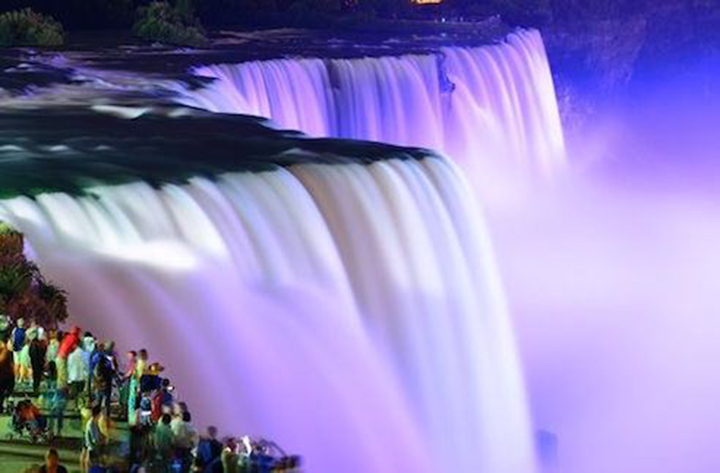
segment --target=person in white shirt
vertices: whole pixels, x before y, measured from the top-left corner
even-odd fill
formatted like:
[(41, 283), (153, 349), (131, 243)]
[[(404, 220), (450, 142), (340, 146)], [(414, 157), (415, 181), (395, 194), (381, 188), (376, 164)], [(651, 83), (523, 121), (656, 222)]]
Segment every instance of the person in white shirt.
[(87, 383), (89, 376), (89, 370), (85, 360), (84, 351), (79, 345), (69, 354), (67, 363), (68, 375), (68, 381), (70, 393), (70, 398), (77, 401), (79, 394), (83, 392)]

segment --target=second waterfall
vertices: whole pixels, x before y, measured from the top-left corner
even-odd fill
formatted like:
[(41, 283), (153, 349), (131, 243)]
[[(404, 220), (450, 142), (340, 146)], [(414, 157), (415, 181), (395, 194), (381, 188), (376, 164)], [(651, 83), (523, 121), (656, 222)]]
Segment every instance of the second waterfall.
[(510, 35), (500, 44), (475, 47), (442, 47), (436, 53), (345, 59), (318, 59), (312, 58), (282, 59), (202, 66), (194, 69), (195, 74), (216, 80), (206, 88), (181, 90), (182, 102), (216, 112), (247, 114), (269, 118), (283, 128), (303, 131), (311, 136), (362, 139), (438, 150), (457, 160), (464, 168), (481, 173), (499, 169), (550, 175), (564, 162), (565, 154), (562, 130), (552, 77), (542, 38), (538, 31), (522, 31)]

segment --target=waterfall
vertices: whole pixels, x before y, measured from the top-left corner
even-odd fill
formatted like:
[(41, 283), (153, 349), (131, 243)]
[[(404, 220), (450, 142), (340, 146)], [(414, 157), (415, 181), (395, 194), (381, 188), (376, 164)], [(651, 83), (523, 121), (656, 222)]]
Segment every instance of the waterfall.
[[(119, 82), (104, 81), (102, 71), (77, 70), (102, 92), (126, 87), (154, 97), (151, 108), (95, 104), (92, 119), (81, 109), (15, 113), (0, 130), (4, 194), (29, 194), (0, 200), (0, 218), (24, 232), (34, 258), (51, 279), (69, 290), (75, 322), (130, 349), (148, 347), (192, 407), (199, 425), (215, 424), (227, 433), (245, 432), (274, 439), (288, 451), (303, 454), (310, 472), (531, 473), (535, 471), (533, 439), (512, 331), (485, 226), (474, 192), (498, 185), (495, 171), (512, 170), (550, 176), (564, 161), (564, 144), (551, 74), (540, 33), (521, 30), (495, 45), (443, 47), (424, 53), (345, 59), (292, 58), (196, 67), (194, 74), (214, 79), (204, 87), (191, 90), (168, 79), (147, 84), (147, 77), (130, 74)], [(277, 127), (301, 131), (313, 137), (349, 138), (439, 150), (454, 162), (420, 149), (404, 150), (390, 146), (334, 140), (310, 140), (299, 134), (278, 132), (238, 113), (270, 118)], [(169, 86), (183, 104), (233, 115), (215, 115), (194, 110), (165, 110), (162, 97)], [(87, 102), (89, 84), (79, 80), (80, 97)]]
[(178, 88), (183, 103), (216, 112), (247, 114), (270, 118), (282, 128), (300, 130), (312, 136), (350, 138), (429, 148), (444, 152), (478, 175), (499, 169), (519, 170), (548, 176), (564, 162), (564, 141), (551, 73), (540, 33), (534, 30), (512, 33), (500, 44), (477, 47), (442, 47), (436, 53), (348, 59), (282, 59), (202, 66), (194, 69), (196, 75), (215, 79), (208, 87), (191, 90)]
[[(305, 163), (269, 170), (228, 173), (155, 187), (141, 181), (115, 185), (96, 185), (77, 195), (55, 192), (0, 200), (0, 217), (25, 233), (33, 255), (50, 278), (69, 290), (75, 322), (128, 348), (147, 347), (188, 401), (199, 425), (216, 424), (225, 432), (246, 432), (274, 439), (287, 450), (304, 454), (309, 472), (455, 472), (528, 473), (534, 471), (533, 444), (512, 332), (493, 264), (492, 249), (469, 185), (451, 162), (430, 155), (423, 159), (389, 159), (367, 163)], [(435, 110), (439, 96), (428, 95), (422, 106)], [(417, 64), (433, 63), (429, 58), (416, 58)], [(396, 59), (398, 68), (408, 59)]]

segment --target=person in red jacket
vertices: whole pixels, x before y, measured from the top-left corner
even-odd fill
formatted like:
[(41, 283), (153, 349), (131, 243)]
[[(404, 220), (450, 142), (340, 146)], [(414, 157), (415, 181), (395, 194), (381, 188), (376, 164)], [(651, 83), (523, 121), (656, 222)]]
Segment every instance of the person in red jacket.
[(67, 386), (67, 361), (69, 354), (79, 345), (81, 331), (79, 327), (75, 326), (63, 339), (59, 347), (56, 361), (57, 375), (57, 386), (59, 389)]

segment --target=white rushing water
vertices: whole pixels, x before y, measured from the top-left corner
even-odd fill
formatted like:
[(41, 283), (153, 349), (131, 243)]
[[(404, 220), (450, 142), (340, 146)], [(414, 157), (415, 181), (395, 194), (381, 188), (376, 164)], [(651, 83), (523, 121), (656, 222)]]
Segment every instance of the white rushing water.
[(483, 218), (473, 194), (501, 184), (496, 171), (549, 176), (564, 162), (564, 143), (551, 75), (540, 33), (527, 31), (513, 34), (500, 44), (482, 47), (446, 47), (432, 54), (350, 59), (285, 59), (201, 67), (195, 73), (218, 79), (202, 90), (179, 89), (182, 102), (212, 111), (259, 115), (312, 136), (362, 139), (436, 149), (450, 156), (459, 166), (434, 156), (419, 160), (393, 159), (366, 164), (301, 164), (273, 171), (233, 173), (155, 188), (145, 183), (93, 187), (81, 196), (53, 193), (0, 201), (0, 217), (24, 232), (43, 271), (69, 291), (75, 321), (126, 348), (148, 347), (189, 402), (199, 424), (215, 424), (228, 433), (246, 432), (271, 438), (290, 451), (302, 454), (311, 472), (427, 472), (530, 473), (536, 471), (532, 432), (513, 335)]
[(300, 130), (312, 136), (353, 138), (435, 149), (452, 157), (474, 176), (502, 171), (550, 175), (565, 161), (563, 136), (552, 77), (542, 39), (538, 31), (521, 31), (510, 35), (500, 44), (478, 47), (444, 47), (436, 54), (348, 59), (284, 59), (204, 66), (193, 70), (197, 75), (217, 79), (206, 88), (190, 90), (179, 88), (182, 103), (218, 112), (248, 114), (270, 118), (283, 128)]
[(53, 193), (1, 201), (0, 217), (25, 233), (36, 259), (50, 278), (69, 290), (75, 322), (129, 348), (149, 347), (152, 358), (161, 361), (195, 413), (197, 422), (218, 424), (224, 432), (247, 432), (272, 438), (286, 449), (305, 455), (308, 472), (449, 472), (528, 473), (534, 471), (534, 452), (525, 398), (511, 329), (485, 228), (468, 186), (455, 167), (441, 158), (431, 157), (419, 161), (395, 159), (368, 164), (301, 164), (274, 171), (220, 175), (215, 181), (197, 177), (184, 185), (166, 185), (157, 190), (144, 183), (95, 187), (82, 196)]

